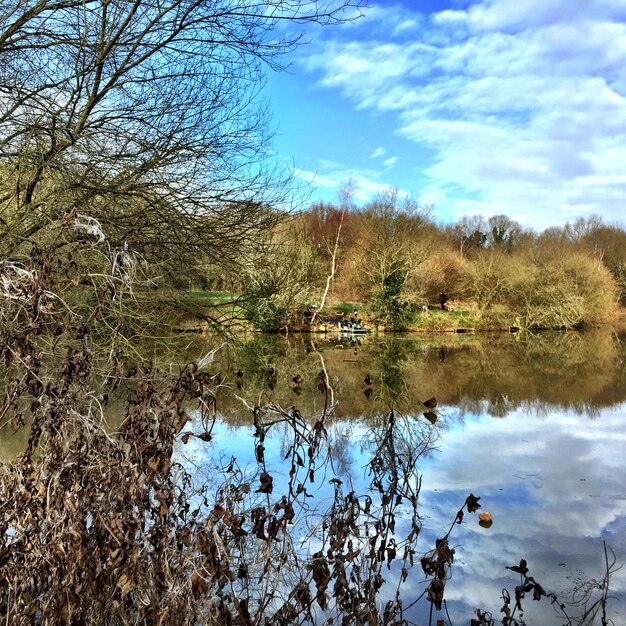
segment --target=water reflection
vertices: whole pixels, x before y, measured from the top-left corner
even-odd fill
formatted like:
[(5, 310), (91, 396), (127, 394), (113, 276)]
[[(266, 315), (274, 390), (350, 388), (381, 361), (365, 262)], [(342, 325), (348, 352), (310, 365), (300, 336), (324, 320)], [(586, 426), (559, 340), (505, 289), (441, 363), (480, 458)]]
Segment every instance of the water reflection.
[[(623, 463), (626, 439), (626, 404), (604, 410), (595, 421), (571, 411), (554, 411), (545, 416), (531, 416), (523, 410), (511, 412), (503, 419), (495, 420), (488, 415), (463, 415), (457, 410), (448, 410), (441, 418), (447, 428), (432, 427), (424, 421), (419, 439), (434, 444), (417, 462), (422, 481), (418, 509), (423, 522), (418, 547), (424, 554), (443, 536), (468, 493), (480, 495), (482, 511), (490, 511), (495, 523), (488, 529), (481, 527), (476, 516), (466, 516), (464, 523), (455, 527), (449, 543), (457, 550), (451, 578), (446, 585), (446, 596), (452, 623), (467, 623), (478, 606), (498, 616), (501, 603), (500, 590), (506, 586), (512, 593), (519, 580), (507, 567), (527, 559), (532, 575), (546, 589), (568, 603), (577, 586), (591, 578), (600, 579), (604, 572), (603, 539), (623, 562), (626, 552), (626, 469)], [(365, 493), (370, 479), (366, 468), (376, 443), (371, 434), (384, 426), (384, 417), (376, 414), (370, 418), (337, 420), (329, 426), (329, 446), (336, 474), (357, 493)], [(235, 454), (241, 466), (255, 471), (251, 427), (220, 423), (213, 448), (204, 447), (198, 442), (186, 451), (200, 467), (213, 456), (226, 459)], [(286, 480), (288, 466), (280, 465), (288, 450), (290, 432), (286, 430), (267, 440), (265, 455), (276, 481)], [(545, 598), (540, 602), (525, 602), (527, 624), (558, 625), (564, 621)], [(610, 612), (616, 623), (624, 623), (623, 603), (626, 599), (626, 578), (623, 571), (612, 576)], [(418, 566), (411, 571), (405, 596), (407, 603), (420, 596), (428, 584)], [(310, 503), (324, 512), (331, 502), (330, 473), (324, 476)], [(429, 605), (419, 601), (405, 617), (417, 623), (429, 623)], [(410, 519), (409, 512), (396, 523), (397, 536), (406, 532)], [(386, 593), (393, 596), (396, 571), (389, 571)], [(442, 610), (433, 620), (446, 617)], [(407, 416), (409, 428), (416, 419)]]
[[(263, 349), (248, 344), (241, 356), (234, 351), (227, 358), (249, 372), (248, 397), (296, 406), (305, 415), (314, 415), (322, 409), (328, 392), (318, 374), (321, 364), (338, 405), (334, 423), (329, 428), (329, 445), (336, 462), (335, 470), (357, 491), (365, 489), (369, 447), (366, 433), (392, 402), (411, 419), (420, 421), (438, 436), (436, 447), (418, 460), (422, 483), (419, 511), (424, 520), (419, 544), (427, 551), (450, 525), (451, 517), (470, 492), (480, 495), (482, 507), (493, 515), (493, 526), (483, 529), (475, 517), (456, 527), (451, 539), (457, 558), (445, 590), (452, 623), (467, 623), (479, 606), (499, 617), (501, 588), (514, 589), (520, 578), (506, 568), (526, 558), (534, 578), (567, 602), (582, 582), (604, 574), (603, 540), (612, 547), (621, 563), (626, 559), (626, 473), (623, 459), (626, 448), (626, 391), (624, 334), (597, 332), (590, 334), (544, 334), (537, 337), (501, 336), (484, 341), (473, 337), (451, 338), (443, 345), (410, 337), (367, 338), (354, 353), (354, 346), (306, 339), (262, 338)], [(561, 624), (563, 619), (548, 601), (532, 602), (525, 603), (528, 624)], [(616, 623), (625, 623), (626, 578), (623, 570), (611, 577), (612, 615)], [(231, 431), (230, 442), (238, 439), (236, 424), (249, 423), (249, 415), (229, 399), (227, 388), (218, 402)], [(424, 591), (426, 582), (416, 567), (407, 581), (415, 599)], [(429, 623), (429, 605), (417, 602), (408, 617), (418, 623)], [(273, 390), (261, 376), (271, 361), (279, 373)], [(300, 394), (293, 393), (295, 375)], [(431, 621), (447, 617), (442, 612)]]
[[(274, 402), (284, 407), (295, 407), (308, 418), (337, 402), (334, 416), (327, 425), (334, 472), (357, 493), (363, 494), (368, 483), (366, 469), (372, 450), (371, 429), (381, 425), (390, 405), (435, 441), (416, 463), (422, 480), (418, 507), (423, 523), (418, 546), (426, 553), (446, 531), (469, 492), (480, 496), (482, 509), (491, 512), (494, 522), (490, 529), (479, 527), (477, 518), (470, 516), (455, 528), (450, 540), (457, 554), (445, 592), (453, 623), (467, 623), (478, 606), (499, 616), (501, 588), (513, 589), (519, 580), (507, 567), (527, 559), (533, 576), (548, 589), (567, 599), (581, 581), (603, 576), (603, 539), (615, 550), (619, 561), (626, 561), (626, 419), (625, 334), (598, 331), (590, 334), (564, 333), (535, 336), (457, 337), (425, 339), (412, 336), (368, 337), (356, 343), (321, 337), (263, 337), (221, 350), (209, 373), (224, 378), (216, 403), (221, 416), (210, 442), (195, 438), (179, 444), (179, 454), (188, 460), (189, 468), (215, 482), (215, 462), (226, 466), (234, 456), (246, 475), (258, 474), (250, 408)], [(281, 463), (289, 451), (288, 429), (265, 440), (265, 457), (277, 482), (290, 471)], [(623, 570), (612, 577), (611, 615), (616, 623), (625, 623), (626, 578)], [(538, 603), (526, 602), (528, 624), (563, 624), (546, 600)], [(424, 592), (426, 583), (418, 566), (409, 573), (407, 604)], [(323, 509), (332, 492), (330, 473), (322, 477), (311, 504)], [(406, 617), (417, 623), (429, 623), (428, 605), (419, 601)], [(12, 457), (21, 443), (3, 431), (1, 453)], [(395, 527), (399, 535), (410, 520), (409, 515)], [(389, 595), (393, 592), (393, 571), (389, 573)]]
[[(422, 504), (429, 510), (434, 529), (441, 524), (449, 507), (469, 489), (481, 494), (484, 507), (492, 513), (495, 523), (489, 532), (470, 526), (461, 527), (457, 536), (464, 579), (470, 576), (471, 582), (456, 591), (455, 604), (459, 612), (483, 604), (491, 595), (490, 609), (497, 613), (498, 606), (493, 590), (505, 585), (517, 584), (504, 568), (526, 557), (538, 580), (566, 596), (573, 591), (577, 578), (603, 576), (603, 539), (624, 559), (626, 555), (626, 469), (622, 460), (626, 449), (625, 404), (601, 411), (600, 419), (592, 420), (572, 411), (553, 411), (541, 416), (533, 416), (522, 410), (513, 411), (501, 420), (494, 420), (485, 415), (466, 415), (463, 420), (452, 417), (439, 453), (425, 462)], [(546, 606), (532, 606), (537, 619), (530, 623), (559, 623), (547, 620), (552, 615)], [(613, 580), (613, 587), (623, 599), (626, 580), (621, 572)]]
[[(461, 414), (484, 414), (501, 417), (520, 409), (539, 416), (552, 408), (567, 409), (594, 418), (601, 409), (626, 400), (626, 334), (603, 329), (586, 333), (544, 333), (539, 335), (455, 336), (428, 338), (398, 335), (360, 338), (358, 344), (342, 341), (340, 337), (297, 337), (264, 336), (237, 347), (232, 346), (222, 351), (220, 367), (231, 374), (225, 377), (226, 387), (219, 401), (223, 412), (232, 419), (245, 419), (245, 411), (229, 392), (232, 388), (245, 386), (246, 395), (260, 402), (271, 400), (286, 406), (296, 404), (303, 413), (313, 414), (323, 406), (323, 394), (330, 393), (333, 401), (339, 400), (338, 416), (368, 415), (375, 411), (376, 398), (395, 399), (404, 411), (415, 412), (425, 398), (436, 396), (442, 405), (457, 407)], [(328, 389), (319, 378), (320, 367), (328, 377)], [(240, 379), (233, 372), (245, 372)]]

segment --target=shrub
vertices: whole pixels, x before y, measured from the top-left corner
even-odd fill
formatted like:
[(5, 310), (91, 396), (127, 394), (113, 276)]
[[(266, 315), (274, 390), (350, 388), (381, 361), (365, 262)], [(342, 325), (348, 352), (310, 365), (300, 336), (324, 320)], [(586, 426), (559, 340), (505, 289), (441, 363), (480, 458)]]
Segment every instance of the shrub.
[(307, 307), (310, 301), (313, 280), (314, 258), (311, 246), (288, 231), (281, 235), (282, 242), (268, 244), (263, 253), (263, 265), (252, 263), (245, 281), (245, 286), (241, 299), (246, 319), (252, 323), (257, 330), (264, 332), (275, 332), (283, 328), (293, 325)]
[(512, 324), (525, 328), (548, 328), (553, 329), (576, 328), (596, 324), (606, 319), (614, 309), (617, 297), (615, 280), (601, 262), (584, 253), (560, 249), (559, 254), (531, 253), (510, 255), (488, 252), (478, 257), (473, 264), (467, 288), (479, 309), (482, 327), (491, 327)]
[(507, 297), (511, 308), (519, 318), (520, 325), (527, 328), (576, 328), (601, 322), (612, 312), (617, 298), (615, 281), (607, 269), (597, 260), (582, 253), (577, 252), (563, 255), (558, 258), (538, 258), (521, 261), (517, 264), (518, 271), (510, 276), (507, 282)]

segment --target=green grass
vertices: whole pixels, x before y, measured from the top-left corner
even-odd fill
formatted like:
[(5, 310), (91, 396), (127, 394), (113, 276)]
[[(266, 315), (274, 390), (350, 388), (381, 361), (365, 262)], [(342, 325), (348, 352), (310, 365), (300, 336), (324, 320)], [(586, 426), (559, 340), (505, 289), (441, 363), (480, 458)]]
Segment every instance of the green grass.
[(450, 316), (451, 319), (454, 320), (454, 325), (457, 327), (475, 327), (476, 323), (475, 317), (472, 311), (469, 309), (460, 308), (450, 312), (440, 312), (441, 314)]
[[(458, 307), (451, 311), (442, 311), (439, 309), (432, 308), (425, 312), (418, 312), (413, 323), (409, 324), (409, 328), (416, 330), (452, 330), (458, 328), (472, 328), (476, 327), (475, 311), (465, 307)], [(358, 309), (360, 317), (367, 319), (372, 317), (371, 313), (363, 303), (345, 302), (333, 302), (326, 305), (321, 315), (323, 317), (332, 317), (342, 311), (344, 319), (348, 317), (354, 309)]]
[(442, 311), (438, 309), (431, 309), (428, 311), (418, 313), (411, 328), (415, 330), (443, 331), (448, 330), (453, 330), (457, 328), (476, 328), (476, 320), (474, 314), (470, 309), (462, 308), (457, 308), (452, 311)]
[(201, 291), (198, 290), (186, 292), (188, 297), (202, 304), (209, 306), (222, 304), (230, 302), (236, 298), (238, 294), (233, 294), (228, 292), (212, 291)]

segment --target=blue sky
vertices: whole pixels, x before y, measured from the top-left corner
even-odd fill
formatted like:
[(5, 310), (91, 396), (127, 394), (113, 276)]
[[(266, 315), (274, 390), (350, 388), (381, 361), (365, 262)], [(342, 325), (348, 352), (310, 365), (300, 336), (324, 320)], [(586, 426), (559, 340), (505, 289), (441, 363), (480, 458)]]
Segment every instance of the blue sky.
[(360, 206), (377, 193), (393, 186), (421, 201), (434, 204), (437, 219), (448, 223), (468, 214), (505, 214), (536, 230), (598, 213), (608, 223), (626, 223), (626, 0), (524, 0), (410, 1), (398, 2), (372, 2), (361, 19), (351, 24), (310, 30), (311, 42), (294, 52), (288, 73), (270, 73), (265, 92), (278, 130), (273, 144), (278, 158), (292, 167), (300, 180), (314, 183), (311, 200), (337, 201), (340, 186), (351, 177), (355, 186), (354, 199)]

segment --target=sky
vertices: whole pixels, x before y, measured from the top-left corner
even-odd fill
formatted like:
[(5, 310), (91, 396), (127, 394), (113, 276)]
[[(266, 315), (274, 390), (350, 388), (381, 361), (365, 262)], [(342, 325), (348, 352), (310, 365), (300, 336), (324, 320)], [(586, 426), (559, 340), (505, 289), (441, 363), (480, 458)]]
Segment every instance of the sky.
[(607, 223), (626, 227), (626, 0), (405, 0), (401, 2), (372, 1), (361, 19), (349, 24), (309, 30), (310, 41), (286, 59), (292, 64), (287, 72), (269, 74), (265, 92), (277, 127), (273, 148), (278, 159), (292, 168), (299, 181), (314, 184), (309, 201), (338, 202), (340, 186), (352, 180), (354, 202), (361, 207), (378, 193), (393, 188), (433, 207), (438, 221), (449, 224), (466, 215), (506, 214), (528, 228), (539, 230), (597, 214)]

